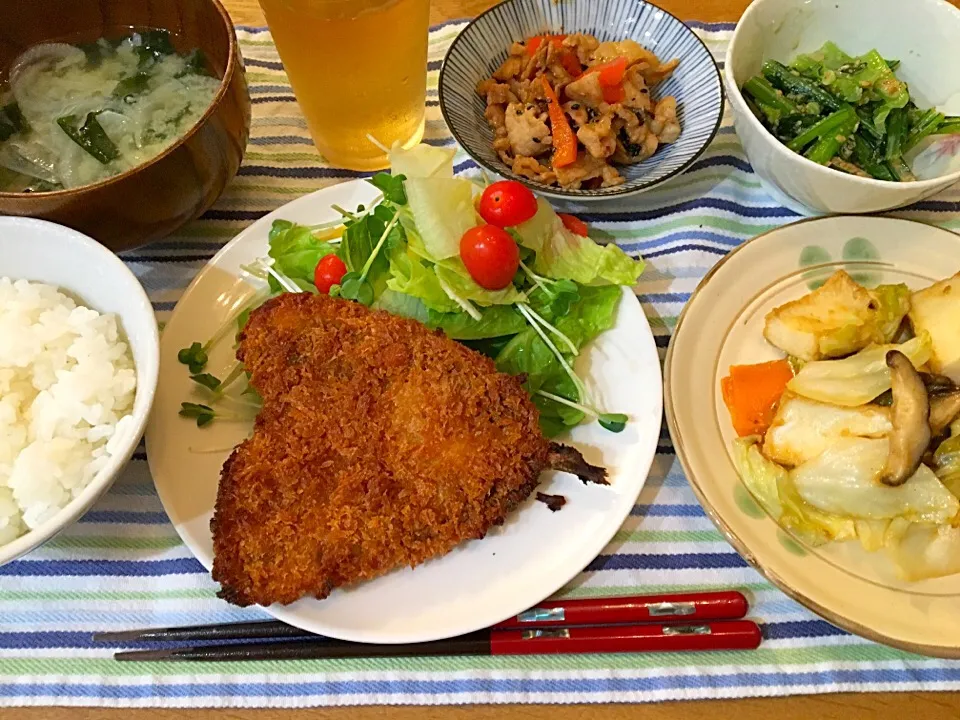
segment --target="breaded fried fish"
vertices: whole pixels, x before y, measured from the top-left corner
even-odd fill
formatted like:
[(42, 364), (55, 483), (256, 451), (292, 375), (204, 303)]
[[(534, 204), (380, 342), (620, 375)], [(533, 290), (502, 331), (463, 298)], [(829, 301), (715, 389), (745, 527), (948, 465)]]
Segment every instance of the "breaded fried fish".
[(289, 603), (306, 596), (325, 598), (332, 590), (444, 555), (465, 540), (482, 538), (532, 493), (542, 471), (551, 468), (578, 474), (585, 482), (605, 483), (605, 470), (588, 465), (576, 450), (550, 442), (540, 432), (537, 410), (518, 378), (497, 372), (491, 360), (413, 321), (340, 299), (303, 293), (280, 295), (254, 312), (242, 333), (238, 353), (264, 403), (251, 438), (240, 444), (224, 465), (212, 524), (215, 557), (212, 577), (222, 585), (220, 596), (238, 605)]

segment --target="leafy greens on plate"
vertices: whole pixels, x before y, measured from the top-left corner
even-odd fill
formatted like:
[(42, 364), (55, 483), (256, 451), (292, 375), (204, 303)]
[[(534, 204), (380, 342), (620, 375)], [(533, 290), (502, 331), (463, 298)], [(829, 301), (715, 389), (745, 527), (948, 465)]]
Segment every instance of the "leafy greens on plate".
[[(516, 246), (512, 280), (496, 290), (479, 284), (460, 241), (472, 227), (501, 232), (483, 222), (481, 189), (474, 181), (453, 176), (453, 151), (422, 145), (412, 149), (392, 151), (392, 173), (379, 173), (369, 180), (383, 195), (376, 204), (350, 209), (335, 207), (342, 219), (310, 227), (276, 219), (269, 233), (268, 256), (243, 269), (267, 283), (269, 292), (261, 293), (206, 344), (196, 343), (179, 354), (198, 385), (222, 399), (224, 388), (244, 374), (239, 364), (227, 372), (224, 381), (205, 371), (208, 350), (221, 338), (242, 328), (250, 311), (270, 297), (283, 292), (319, 292), (314, 277), (321, 259), (336, 254), (346, 271), (328, 293), (418, 321), (492, 358), (501, 372), (524, 376), (526, 387), (540, 411), (541, 427), (551, 437), (586, 420), (596, 420), (612, 433), (623, 430), (628, 417), (594, 407), (584, 383), (573, 368), (577, 357), (590, 341), (614, 325), (623, 286), (634, 286), (644, 267), (642, 260), (631, 258), (614, 244), (600, 245), (587, 236), (571, 231), (548, 203), (540, 198), (523, 221), (504, 229)], [(206, 425), (219, 415), (210, 405), (184, 404), (183, 415)]]

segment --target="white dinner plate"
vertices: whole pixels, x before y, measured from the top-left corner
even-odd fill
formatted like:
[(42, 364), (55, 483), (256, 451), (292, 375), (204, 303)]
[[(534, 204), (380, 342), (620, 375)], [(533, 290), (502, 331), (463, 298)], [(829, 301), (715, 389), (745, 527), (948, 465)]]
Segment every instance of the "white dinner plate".
[[(579, 356), (577, 366), (600, 407), (630, 416), (624, 432), (612, 434), (595, 423), (580, 426), (559, 440), (575, 445), (589, 462), (608, 468), (610, 487), (586, 486), (569, 474), (545, 472), (539, 490), (566, 496), (568, 503), (556, 514), (532, 498), (485, 539), (466, 542), (447, 555), (413, 569), (403, 569), (348, 589), (336, 590), (327, 600), (303, 599), (291, 605), (264, 608), (274, 617), (309, 631), (351, 641), (389, 643), (430, 641), (466, 633), (500, 622), (540, 602), (564, 586), (603, 550), (630, 512), (645, 481), (653, 458), (661, 426), (662, 394), (660, 363), (650, 327), (634, 294), (625, 289), (615, 327), (601, 335)], [(249, 297), (250, 289), (239, 268), (266, 254), (268, 233), (273, 220), (281, 218), (308, 225), (336, 218), (332, 203), (348, 208), (373, 201), (377, 192), (363, 181), (350, 181), (301, 197), (252, 224), (219, 252), (189, 285), (162, 333), (160, 383), (147, 435), (149, 466), (165, 510), (186, 545), (206, 568), (212, 567), (213, 555), (210, 525), (221, 466), (235, 445), (250, 433), (251, 423), (215, 423), (202, 429), (177, 414), (182, 401), (204, 402), (177, 356), (178, 350), (197, 340), (204, 342)], [(209, 371), (215, 374), (232, 363), (232, 342), (223, 342), (210, 354)]]
[(960, 658), (960, 574), (912, 583), (898, 578), (884, 552), (864, 552), (859, 542), (833, 542), (813, 549), (788, 535), (759, 507), (741, 481), (733, 464), (730, 445), (735, 435), (719, 386), (731, 365), (758, 363), (783, 356), (763, 339), (764, 316), (772, 309), (802, 296), (841, 268), (870, 288), (882, 283), (904, 283), (916, 290), (960, 271), (960, 236), (940, 228), (900, 219), (858, 216), (835, 216), (798, 222), (754, 238), (727, 255), (705, 276), (683, 311), (670, 344), (664, 370), (667, 420), (676, 451), (696, 495), (712, 520), (741, 555), (783, 591), (835, 625), (868, 638), (917, 653)]

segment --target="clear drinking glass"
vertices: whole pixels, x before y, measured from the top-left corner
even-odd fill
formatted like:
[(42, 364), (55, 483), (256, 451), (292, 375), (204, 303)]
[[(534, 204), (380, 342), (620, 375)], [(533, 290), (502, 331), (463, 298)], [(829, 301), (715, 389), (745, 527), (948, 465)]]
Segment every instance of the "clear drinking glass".
[(421, 141), (424, 128), (429, 0), (259, 0), (279, 53), (316, 147), (331, 164), (353, 170), (375, 170), (388, 166), (387, 156), (370, 138), (389, 148), (397, 141), (408, 147)]

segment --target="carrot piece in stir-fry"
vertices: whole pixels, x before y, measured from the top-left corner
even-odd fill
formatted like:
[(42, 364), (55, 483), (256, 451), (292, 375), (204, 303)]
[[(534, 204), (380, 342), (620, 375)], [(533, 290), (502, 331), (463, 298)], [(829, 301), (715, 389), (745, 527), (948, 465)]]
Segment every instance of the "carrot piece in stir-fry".
[(564, 34), (560, 34), (556, 35), (549, 35), (535, 36), (526, 41), (526, 49), (527, 55), (532, 57), (539, 49), (542, 44), (545, 40), (556, 46), (561, 45), (567, 36)]
[(722, 396), (729, 411), (734, 428), (738, 435), (742, 437), (751, 435), (764, 434), (772, 422), (776, 412), (776, 407), (794, 373), (789, 361), (785, 359), (752, 365), (730, 366), (730, 374), (721, 381)]
[(554, 167), (563, 167), (574, 163), (577, 158), (577, 137), (572, 128), (560, 103), (556, 93), (545, 76), (541, 76), (544, 91), (549, 101), (548, 108), (554, 151), (552, 163)]

